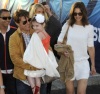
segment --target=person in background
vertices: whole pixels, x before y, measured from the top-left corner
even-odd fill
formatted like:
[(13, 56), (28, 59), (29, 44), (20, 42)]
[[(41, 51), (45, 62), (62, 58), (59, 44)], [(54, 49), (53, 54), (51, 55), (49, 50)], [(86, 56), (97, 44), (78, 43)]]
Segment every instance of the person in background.
[[(61, 32), (58, 38), (58, 43), (62, 43), (64, 36), (69, 25), (69, 27), (68, 34), (66, 43), (71, 46), (74, 54), (74, 76), (71, 80), (66, 83), (66, 94), (75, 94), (74, 91), (74, 84), (73, 82), (76, 78), (77, 82), (77, 94), (86, 94), (86, 92), (87, 84), (90, 73), (89, 61), (88, 60), (88, 59), (90, 55), (91, 63), (91, 73), (93, 76), (96, 72), (95, 67), (95, 52), (94, 47), (93, 34), (94, 30), (92, 25), (90, 24), (89, 23), (87, 17), (87, 12), (85, 6), (83, 2), (77, 2), (73, 4), (71, 8), (69, 16), (69, 20), (63, 25)], [(66, 52), (63, 54), (66, 56), (68, 56), (68, 53)], [(89, 56), (88, 54), (89, 52)]]
[(16, 82), (17, 92), (19, 94), (33, 94), (32, 92), (32, 88), (34, 87), (30, 87), (30, 85), (27, 80), (27, 78), (24, 74), (24, 70), (26, 69), (27, 70), (38, 70), (38, 68), (34, 67), (29, 64), (24, 62), (23, 59), (23, 55), (27, 45), (28, 45), (29, 42), (32, 34), (33, 32), (33, 31), (30, 27), (30, 23), (31, 19), (29, 17), (29, 12), (28, 12), (25, 10), (19, 9), (21, 10), (17, 10), (13, 15), (13, 18), (16, 23), (18, 27), (18, 29), (14, 32), (10, 38), (9, 43), (9, 50), (11, 59), (14, 65), (14, 75), (12, 75), (16, 78)]
[(3, 82), (1, 70), (0, 68), (0, 94), (5, 94), (4, 89), (5, 89), (5, 85), (4, 87)]
[(6, 9), (0, 9), (0, 63), (1, 69), (3, 80), (3, 81), (5, 88), (5, 94), (16, 94), (16, 80), (13, 76), (13, 69), (14, 67), (9, 54), (9, 46), (8, 48), (9, 44), (9, 39), (12, 34), (13, 34), (16, 29), (12, 28), (11, 28), (9, 24), (10, 24), (11, 17), (10, 12)]
[[(50, 43), (51, 48), (52, 47), (54, 54), (58, 59), (60, 57), (58, 56), (56, 51), (54, 49), (54, 44), (58, 43), (57, 42), (57, 39), (60, 33), (62, 25), (61, 27), (61, 25), (60, 21), (57, 20), (53, 15), (51, 11), (49, 6), (45, 3), (43, 4), (44, 5), (40, 4), (36, 3), (38, 4), (34, 4), (30, 7), (29, 14), (31, 19), (34, 15), (39, 14), (43, 14), (44, 15), (46, 20), (46, 24), (45, 28), (46, 32), (50, 35), (51, 38)], [(50, 94), (51, 90), (51, 87), (52, 83), (51, 82), (47, 84), (47, 94)]]

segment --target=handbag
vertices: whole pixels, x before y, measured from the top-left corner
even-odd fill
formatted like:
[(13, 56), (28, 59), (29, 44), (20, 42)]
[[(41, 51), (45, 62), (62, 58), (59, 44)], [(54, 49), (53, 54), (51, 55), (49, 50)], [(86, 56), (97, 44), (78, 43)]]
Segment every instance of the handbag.
[(66, 44), (67, 37), (69, 28), (70, 27), (69, 24), (65, 34), (63, 41), (61, 44), (56, 44), (54, 45), (54, 49), (58, 52), (63, 52), (63, 51), (67, 45), (69, 47), (70, 46), (71, 48), (71, 46)]
[[(67, 37), (69, 28), (69, 25), (68, 27), (65, 34), (63, 41), (61, 44), (56, 44), (54, 45), (54, 49), (59, 53), (61, 54), (60, 60), (58, 62), (58, 68), (57, 68), (60, 75), (60, 80), (63, 80), (61, 81), (66, 82), (74, 77), (74, 59), (73, 52), (71, 46), (66, 44)], [(63, 54), (66, 50), (68, 54), (68, 56), (64, 56), (64, 54)]]
[(45, 83), (49, 83), (57, 79), (57, 77), (51, 77), (47, 75), (43, 76), (41, 79), (41, 83), (44, 84)]
[(68, 27), (66, 31), (65, 35), (63, 39), (63, 42), (59, 44), (55, 44), (54, 47), (54, 48), (58, 53), (60, 55), (66, 51), (68, 52), (72, 51), (72, 50), (71, 46), (66, 44), (67, 37), (69, 28), (70, 26), (68, 24)]

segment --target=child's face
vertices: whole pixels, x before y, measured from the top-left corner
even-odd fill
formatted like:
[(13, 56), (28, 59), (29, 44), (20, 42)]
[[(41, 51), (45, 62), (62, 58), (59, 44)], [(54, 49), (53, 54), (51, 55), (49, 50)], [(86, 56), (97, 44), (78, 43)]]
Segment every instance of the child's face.
[(32, 23), (32, 27), (34, 30), (40, 32), (38, 31), (43, 31), (44, 29), (43, 25), (35, 21), (33, 22)]

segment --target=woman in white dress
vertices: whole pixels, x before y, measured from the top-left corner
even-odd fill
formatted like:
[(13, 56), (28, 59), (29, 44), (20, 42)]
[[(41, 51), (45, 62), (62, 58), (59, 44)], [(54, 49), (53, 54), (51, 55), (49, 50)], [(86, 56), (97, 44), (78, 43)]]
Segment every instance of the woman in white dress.
[[(63, 25), (62, 30), (58, 38), (58, 43), (62, 43), (64, 36), (68, 27), (69, 26), (70, 26), (68, 32), (67, 39), (66, 43), (70, 45), (71, 45), (72, 49), (74, 53), (74, 78), (67, 82), (66, 85), (66, 93), (69, 94), (74, 94), (74, 84), (73, 82), (76, 78), (77, 82), (77, 94), (86, 94), (86, 91), (87, 83), (90, 73), (90, 69), (88, 59), (90, 55), (91, 65), (91, 73), (93, 76), (96, 72), (95, 67), (95, 58), (94, 60), (95, 54), (94, 48), (93, 33), (93, 26), (89, 24), (88, 20), (87, 19), (87, 12), (85, 6), (83, 2), (77, 2), (73, 4), (71, 8), (69, 16), (69, 20)], [(66, 56), (69, 54), (66, 52), (63, 54)], [(89, 52), (89, 56), (88, 54)]]

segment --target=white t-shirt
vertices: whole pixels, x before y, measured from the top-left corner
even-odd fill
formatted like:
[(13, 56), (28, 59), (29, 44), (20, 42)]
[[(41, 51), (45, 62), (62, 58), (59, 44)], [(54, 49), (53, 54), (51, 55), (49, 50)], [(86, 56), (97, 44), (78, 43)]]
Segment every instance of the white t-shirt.
[[(72, 28), (70, 25), (68, 32), (67, 39), (66, 43), (70, 45), (71, 45), (72, 49), (74, 52), (74, 56), (75, 62), (88, 59), (89, 57), (88, 53), (87, 52), (87, 48), (89, 47), (93, 47), (94, 46), (93, 35), (93, 30), (94, 30), (92, 25), (89, 25), (91, 24), (84, 26), (86, 27), (83, 26), (74, 24)], [(63, 25), (62, 30), (58, 38), (58, 42), (62, 42), (65, 34), (68, 27), (68, 26), (67, 22)]]

